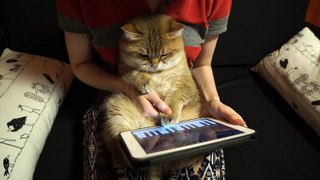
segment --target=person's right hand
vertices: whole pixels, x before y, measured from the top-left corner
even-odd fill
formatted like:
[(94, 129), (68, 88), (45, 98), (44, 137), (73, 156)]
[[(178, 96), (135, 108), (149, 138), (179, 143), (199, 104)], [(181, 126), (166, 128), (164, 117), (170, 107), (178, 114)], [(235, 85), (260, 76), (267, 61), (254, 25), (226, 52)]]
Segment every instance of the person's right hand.
[(152, 90), (148, 93), (144, 94), (138, 94), (136, 98), (137, 103), (139, 104), (143, 112), (143, 115), (147, 117), (158, 117), (160, 112), (164, 114), (171, 114), (172, 112), (172, 111), (168, 105), (162, 100), (154, 90)]

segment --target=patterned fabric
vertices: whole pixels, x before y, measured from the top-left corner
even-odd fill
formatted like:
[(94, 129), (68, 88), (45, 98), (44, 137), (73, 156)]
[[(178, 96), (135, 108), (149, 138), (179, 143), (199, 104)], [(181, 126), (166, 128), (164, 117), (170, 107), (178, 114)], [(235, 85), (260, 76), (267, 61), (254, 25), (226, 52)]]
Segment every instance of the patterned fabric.
[[(102, 119), (99, 113), (97, 106), (93, 106), (85, 113), (83, 121), (85, 130), (84, 139), (84, 180), (109, 180), (119, 179), (140, 180), (144, 180), (146, 179), (139, 170), (126, 168), (119, 163), (113, 161), (111, 155), (108, 151), (103, 142), (102, 135)], [(225, 180), (225, 165), (223, 151), (221, 148), (205, 155), (202, 160), (199, 161), (191, 167), (187, 167), (171, 173), (164, 179), (173, 180), (197, 179), (216, 180)]]
[(18, 180), (22, 179), (27, 180), (32, 179), (40, 155), (45, 144), (46, 139), (50, 131), (62, 102), (74, 78), (70, 65), (59, 60), (34, 54), (30, 54), (16, 51), (6, 48), (0, 54), (0, 146), (0, 159), (1, 163), (0, 172), (0, 180)]

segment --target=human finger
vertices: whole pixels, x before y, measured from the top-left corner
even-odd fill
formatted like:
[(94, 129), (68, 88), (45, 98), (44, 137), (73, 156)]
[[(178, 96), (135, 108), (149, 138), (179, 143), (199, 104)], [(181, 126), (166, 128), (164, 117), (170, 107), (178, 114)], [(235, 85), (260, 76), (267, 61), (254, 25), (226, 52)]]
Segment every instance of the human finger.
[(154, 108), (164, 114), (171, 114), (172, 112), (171, 108), (161, 99), (155, 91), (150, 91), (150, 92), (144, 95), (148, 101), (150, 101)]
[(147, 100), (144, 96), (140, 96), (139, 98), (138, 96), (139, 103), (140, 105), (144, 116), (149, 117), (157, 117), (159, 114), (158, 110), (155, 109), (153, 105), (152, 105), (150, 101)]

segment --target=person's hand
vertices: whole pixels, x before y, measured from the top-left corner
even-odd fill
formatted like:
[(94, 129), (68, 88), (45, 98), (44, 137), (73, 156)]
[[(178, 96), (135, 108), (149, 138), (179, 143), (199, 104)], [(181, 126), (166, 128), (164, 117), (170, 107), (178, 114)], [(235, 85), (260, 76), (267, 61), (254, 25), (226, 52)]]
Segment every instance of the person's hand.
[(240, 125), (246, 127), (247, 127), (246, 123), (240, 115), (234, 110), (230, 107), (226, 105), (219, 100), (214, 99), (210, 101), (203, 107), (205, 108), (202, 115), (206, 116), (210, 115), (220, 119), (225, 120), (233, 124)]
[(168, 105), (162, 100), (154, 90), (151, 90), (149, 93), (145, 94), (138, 94), (136, 98), (136, 99), (138, 103), (142, 109), (143, 113), (144, 116), (149, 117), (158, 117), (160, 112), (164, 114), (171, 114), (172, 112), (172, 111)]

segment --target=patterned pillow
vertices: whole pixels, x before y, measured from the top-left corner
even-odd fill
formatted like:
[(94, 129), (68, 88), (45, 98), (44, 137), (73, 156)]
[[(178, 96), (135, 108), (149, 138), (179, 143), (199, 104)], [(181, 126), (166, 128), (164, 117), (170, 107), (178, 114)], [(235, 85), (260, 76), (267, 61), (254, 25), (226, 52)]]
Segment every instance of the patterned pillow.
[(305, 27), (277, 50), (264, 57), (256, 66), (251, 69), (259, 74), (272, 86), (273, 86), (302, 118), (320, 135), (320, 41), (309, 28)]
[(2, 53), (0, 59), (0, 151), (0, 160), (3, 164), (0, 169), (0, 179), (32, 179), (37, 162), (53, 123), (59, 108), (71, 84), (74, 77), (69, 64), (54, 59), (20, 52), (16, 52), (6, 48)]

